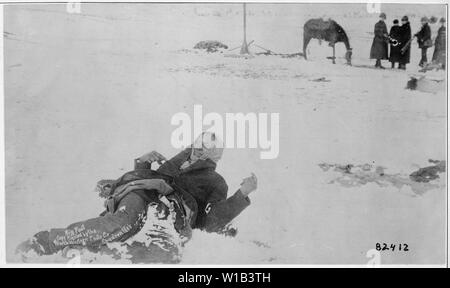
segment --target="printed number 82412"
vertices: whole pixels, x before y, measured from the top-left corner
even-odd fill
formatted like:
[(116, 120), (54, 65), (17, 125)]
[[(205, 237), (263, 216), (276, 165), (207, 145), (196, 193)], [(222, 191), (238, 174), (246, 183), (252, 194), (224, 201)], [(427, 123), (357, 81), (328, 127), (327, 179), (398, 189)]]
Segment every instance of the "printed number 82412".
[(393, 251), (391, 252), (398, 251), (402, 251), (406, 252), (409, 251), (409, 247), (408, 244), (394, 244), (380, 243), (376, 243), (376, 250), (379, 251)]

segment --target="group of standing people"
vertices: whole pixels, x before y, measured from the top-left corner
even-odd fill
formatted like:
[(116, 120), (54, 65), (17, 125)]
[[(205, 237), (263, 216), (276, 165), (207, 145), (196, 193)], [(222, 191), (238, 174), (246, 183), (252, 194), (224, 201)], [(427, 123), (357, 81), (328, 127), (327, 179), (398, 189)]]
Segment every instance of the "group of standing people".
[[(414, 38), (417, 38), (419, 49), (421, 49), (421, 59), (418, 66), (424, 67), (428, 62), (427, 56), (428, 48), (433, 46), (431, 31), (429, 24), (429, 20), (426, 16), (421, 19), (421, 27), (419, 32), (412, 34), (409, 20), (407, 16), (401, 17), (401, 26), (396, 18), (388, 34), (386, 22), (386, 13), (380, 13), (379, 20), (375, 25), (374, 32), (374, 38), (371, 49), (370, 58), (376, 60), (375, 67), (384, 69), (380, 60), (389, 60), (391, 63), (391, 68), (395, 68), (396, 63), (398, 63), (398, 69), (406, 70), (406, 64), (410, 63), (411, 42)], [(432, 61), (445, 69), (446, 55), (446, 41), (445, 18), (441, 18), (439, 22), (441, 23), (435, 42), (435, 49)]]

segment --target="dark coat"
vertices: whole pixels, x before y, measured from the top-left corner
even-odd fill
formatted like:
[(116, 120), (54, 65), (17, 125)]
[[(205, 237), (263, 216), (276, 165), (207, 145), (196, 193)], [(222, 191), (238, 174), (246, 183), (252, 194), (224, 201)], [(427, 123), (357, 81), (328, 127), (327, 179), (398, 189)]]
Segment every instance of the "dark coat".
[(422, 26), (421, 30), (417, 33), (414, 35), (418, 38), (417, 39), (419, 46), (420, 49), (425, 48), (431, 47), (432, 46), (431, 37), (431, 31), (430, 27), (427, 22), (426, 24)]
[(406, 64), (410, 63), (410, 59), (411, 45), (407, 43), (411, 40), (412, 36), (410, 24), (409, 21), (401, 26), (400, 27), (400, 36), (398, 40), (400, 41), (400, 45), (399, 46), (400, 50), (407, 45), (409, 45), (408, 46), (404, 53), (401, 53), (399, 61), (400, 64)]
[[(391, 41), (390, 48), (390, 54), (389, 61), (395, 63), (395, 62), (399, 62), (401, 57), (401, 53), (400, 48), (401, 50), (401, 44), (396, 45), (395, 47)], [(401, 27), (399, 26), (392, 26), (390, 31), (389, 36), (393, 39), (397, 40), (400, 43), (401, 33)]]
[(169, 183), (175, 190), (178, 195), (194, 214), (193, 218), (191, 222), (192, 228), (199, 228), (211, 232), (218, 232), (227, 224), (240, 214), (244, 209), (250, 205), (250, 201), (248, 197), (244, 197), (239, 189), (234, 195), (227, 199), (228, 186), (222, 176), (215, 171), (217, 164), (210, 160), (199, 160), (186, 169), (182, 170), (179, 167), (188, 159), (191, 154), (191, 149), (188, 148), (164, 163), (155, 171), (150, 170), (151, 166), (139, 164), (135, 167), (135, 171), (129, 173), (135, 173), (148, 174), (148, 177), (154, 177), (155, 172)]
[(433, 61), (441, 64), (445, 64), (446, 58), (446, 30), (445, 26), (443, 26), (439, 28), (437, 36), (435, 40), (435, 48), (432, 59)]
[(388, 44), (385, 37), (388, 33), (386, 24), (382, 21), (381, 20), (375, 24), (374, 33), (374, 37), (370, 53), (370, 58), (373, 59), (388, 59)]

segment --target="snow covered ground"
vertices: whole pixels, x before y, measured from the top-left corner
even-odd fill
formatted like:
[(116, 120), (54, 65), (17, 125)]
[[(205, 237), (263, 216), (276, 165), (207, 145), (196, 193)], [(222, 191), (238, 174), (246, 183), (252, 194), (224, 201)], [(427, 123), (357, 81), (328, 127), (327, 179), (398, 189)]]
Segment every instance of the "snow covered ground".
[[(178, 112), (193, 113), (193, 105), (202, 103), (204, 113), (216, 112), (222, 115), (228, 112), (280, 113), (280, 156), (274, 160), (260, 160), (258, 149), (232, 149), (226, 151), (218, 169), (228, 182), (230, 195), (238, 188), (242, 178), (253, 172), (259, 177), (259, 188), (252, 196), (252, 205), (234, 222), (240, 233), (233, 239), (196, 231), (192, 240), (186, 247), (182, 264), (365, 264), (370, 260), (365, 254), (378, 243), (409, 244), (410, 252), (382, 252), (381, 264), (441, 264), (445, 263), (446, 199), (445, 175), (434, 181), (435, 186), (419, 196), (409, 185), (397, 186), (373, 183), (351, 187), (329, 182), (342, 174), (320, 169), (319, 163), (385, 166), (385, 172), (407, 178), (410, 173), (429, 164), (428, 159), (446, 160), (446, 94), (444, 90), (434, 94), (405, 90), (408, 74), (417, 70), (419, 51), (414, 43), (408, 72), (351, 67), (344, 65), (344, 45), (337, 45), (337, 65), (330, 64), (331, 48), (314, 40), (310, 45), (308, 61), (270, 56), (258, 56), (248, 59), (225, 57), (225, 53), (207, 54), (193, 51), (192, 47), (201, 40), (219, 40), (234, 48), (241, 44), (242, 5), (208, 5), (82, 4), (82, 14), (68, 14), (65, 5), (13, 5), (5, 7), (5, 91), (7, 259), (12, 262), (18, 261), (13, 254), (15, 246), (38, 231), (53, 227), (64, 227), (76, 221), (96, 216), (102, 209), (102, 202), (93, 191), (96, 181), (103, 178), (115, 178), (132, 168), (134, 157), (154, 149), (169, 157), (178, 151), (170, 146), (170, 135), (175, 127), (170, 125), (171, 116)], [(373, 65), (368, 58), (377, 15), (367, 13), (365, 5), (270, 5), (248, 5), (248, 38), (258, 45), (280, 53), (295, 53), (300, 51), (303, 23), (310, 18), (331, 17), (345, 28), (353, 48), (353, 63), (357, 65)], [(413, 31), (417, 31), (420, 16), (445, 16), (445, 6), (427, 5), (383, 5), (381, 9), (388, 14), (388, 24), (407, 13), (410, 17)], [(41, 258), (44, 262), (64, 260), (53, 258)], [(324, 76), (328, 82), (313, 81)], [(436, 23), (432, 28), (434, 36), (438, 27)]]

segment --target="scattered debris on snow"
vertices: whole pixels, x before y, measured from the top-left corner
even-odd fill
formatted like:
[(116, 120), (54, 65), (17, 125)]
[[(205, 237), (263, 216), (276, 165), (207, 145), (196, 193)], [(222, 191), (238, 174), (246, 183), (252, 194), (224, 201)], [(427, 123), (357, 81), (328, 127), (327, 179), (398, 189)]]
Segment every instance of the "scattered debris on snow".
[(381, 187), (386, 187), (390, 185), (400, 189), (404, 186), (409, 186), (415, 195), (421, 195), (432, 189), (440, 188), (441, 186), (437, 183), (427, 183), (439, 177), (435, 174), (445, 172), (445, 161), (438, 161), (435, 166), (425, 167), (413, 173), (415, 177), (398, 174), (387, 174), (383, 171), (387, 168), (380, 166), (376, 166), (369, 164), (356, 165), (350, 164), (332, 164), (322, 163), (318, 166), (325, 172), (331, 170), (342, 174), (328, 183), (331, 184), (337, 183), (345, 187), (357, 187), (365, 185), (369, 183), (374, 183)]
[(215, 41), (210, 40), (206, 41), (202, 41), (197, 43), (194, 47), (194, 49), (202, 49), (206, 50), (206, 52), (212, 53), (219, 52), (221, 48), (222, 49), (228, 49), (228, 46), (218, 41)]
[(331, 82), (331, 80), (327, 79), (324, 77), (319, 77), (321, 78), (317, 78), (310, 81), (317, 82)]
[(431, 181), (439, 178), (438, 174), (443, 173), (446, 171), (446, 161), (433, 160), (431, 159), (430, 158), (429, 162), (435, 164), (435, 165), (422, 168), (410, 174), (410, 179), (417, 182), (423, 182), (427, 183)]

